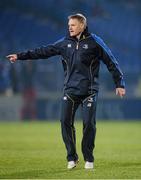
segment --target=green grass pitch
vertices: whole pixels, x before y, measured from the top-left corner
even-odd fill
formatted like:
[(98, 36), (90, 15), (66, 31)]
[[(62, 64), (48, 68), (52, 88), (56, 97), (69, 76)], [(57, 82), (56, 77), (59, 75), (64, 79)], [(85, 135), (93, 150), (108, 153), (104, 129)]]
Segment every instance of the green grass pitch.
[(36, 122), (25, 123), (20, 122), (14, 123), (0, 123), (0, 179), (17, 179), (21, 178), (26, 179), (94, 179), (134, 179), (132, 178), (141, 179), (141, 121), (124, 122), (106, 121), (97, 121), (97, 128), (96, 145), (94, 153), (95, 155), (95, 166), (94, 170), (84, 170), (84, 163), (81, 151), (82, 126), (82, 122), (76, 121), (77, 145), (78, 152), (80, 161), (78, 165), (75, 169), (71, 170), (67, 170), (66, 153), (64, 145), (61, 137), (60, 122)]

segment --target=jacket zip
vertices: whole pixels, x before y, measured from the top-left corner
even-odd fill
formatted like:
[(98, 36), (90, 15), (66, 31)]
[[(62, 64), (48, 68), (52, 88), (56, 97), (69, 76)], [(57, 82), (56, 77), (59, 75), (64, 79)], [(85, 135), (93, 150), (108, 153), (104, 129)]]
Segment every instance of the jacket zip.
[(89, 35), (88, 37), (87, 37), (84, 39), (82, 39), (75, 42), (77, 42), (76, 45), (76, 50), (80, 49), (79, 48), (79, 43), (84, 40), (90, 37)]
[(79, 40), (76, 45), (76, 50), (80, 49), (79, 48)]

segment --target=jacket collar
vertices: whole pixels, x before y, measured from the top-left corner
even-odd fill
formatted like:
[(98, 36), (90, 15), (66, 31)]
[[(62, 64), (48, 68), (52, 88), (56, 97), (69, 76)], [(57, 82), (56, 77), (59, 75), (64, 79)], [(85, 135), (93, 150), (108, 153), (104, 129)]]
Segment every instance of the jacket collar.
[[(89, 36), (90, 36), (90, 34), (88, 30), (88, 27), (86, 27), (83, 32), (82, 32), (79, 40), (80, 40), (84, 39)], [(66, 39), (77, 40), (78, 41), (78, 40), (75, 35), (74, 37), (73, 35), (73, 37), (69, 35), (69, 31), (66, 37), (68, 38)]]

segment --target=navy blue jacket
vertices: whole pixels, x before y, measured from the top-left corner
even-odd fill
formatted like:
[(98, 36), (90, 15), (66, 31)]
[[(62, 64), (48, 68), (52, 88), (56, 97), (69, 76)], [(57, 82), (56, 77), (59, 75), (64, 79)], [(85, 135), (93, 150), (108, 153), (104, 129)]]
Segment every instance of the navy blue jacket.
[(102, 39), (94, 34), (89, 34), (86, 28), (85, 30), (81, 35), (80, 39), (79, 40), (75, 37), (65, 36), (67, 37), (63, 38), (55, 43), (54, 44), (45, 46), (17, 54), (19, 60), (36, 59), (46, 59), (52, 56), (59, 55), (63, 56), (62, 57), (62, 61), (64, 69), (65, 74), (64, 87), (64, 93), (70, 93), (76, 95), (86, 95), (93, 94), (95, 90), (98, 91), (99, 87), (98, 79), (99, 75), (100, 61), (102, 60), (106, 65), (108, 69), (111, 73), (113, 77), (116, 87), (120, 87), (124, 88), (124, 84), (123, 75), (121, 71), (115, 58), (108, 47), (105, 44)]

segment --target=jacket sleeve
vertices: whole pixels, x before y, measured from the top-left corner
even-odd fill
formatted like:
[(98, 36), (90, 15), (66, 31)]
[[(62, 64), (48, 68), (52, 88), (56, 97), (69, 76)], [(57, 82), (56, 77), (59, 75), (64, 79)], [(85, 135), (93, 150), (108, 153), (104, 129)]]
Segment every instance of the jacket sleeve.
[(26, 52), (17, 53), (18, 60), (22, 60), (35, 59), (46, 59), (52, 56), (59, 55), (61, 54), (61, 42), (63, 41), (59, 41), (55, 42), (56, 43), (50, 45), (44, 46), (31, 50), (25, 51)]
[(103, 41), (101, 38), (96, 36), (96, 41), (98, 46), (99, 52), (100, 57), (99, 55), (99, 57), (106, 65), (109, 71), (110, 73), (111, 71), (112, 76), (116, 86), (116, 88), (121, 87), (121, 88), (125, 88), (125, 83), (123, 78), (123, 74), (119, 66), (117, 60), (116, 62), (116, 58), (113, 55), (111, 51), (108, 47)]

